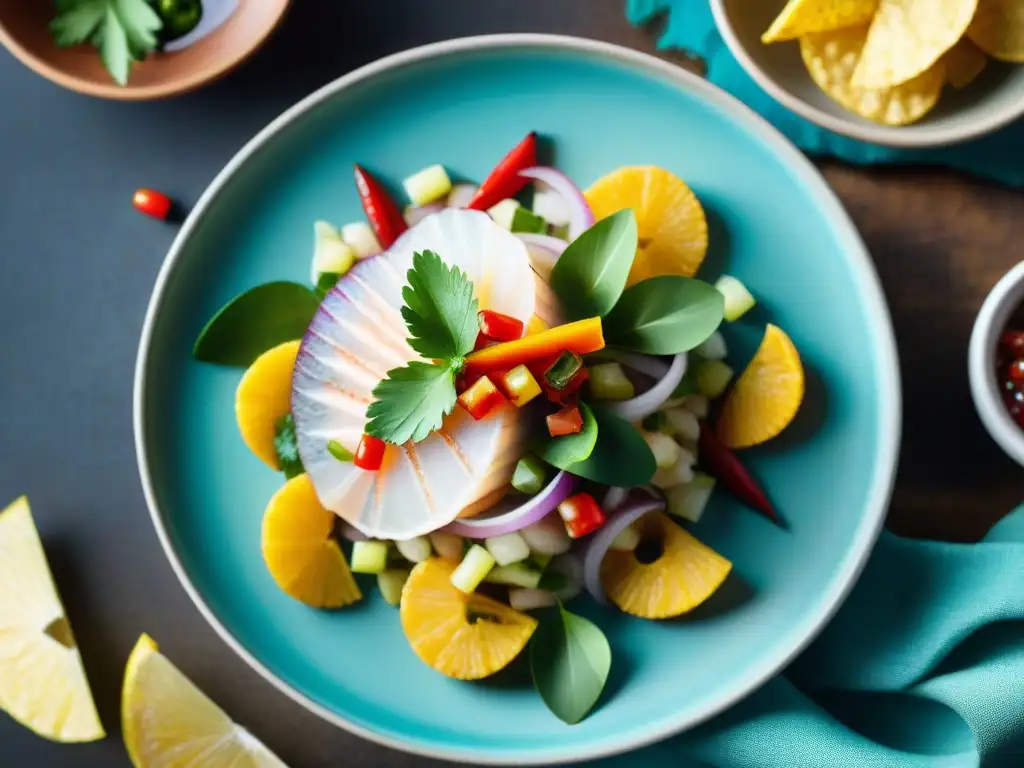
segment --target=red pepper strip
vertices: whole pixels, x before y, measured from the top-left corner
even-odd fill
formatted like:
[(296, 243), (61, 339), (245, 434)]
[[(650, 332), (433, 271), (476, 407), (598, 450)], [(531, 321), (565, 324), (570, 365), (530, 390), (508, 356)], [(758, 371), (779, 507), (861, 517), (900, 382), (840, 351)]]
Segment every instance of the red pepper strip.
[(356, 183), (362, 206), (382, 248), (387, 250), (408, 227), (399, 208), (382, 184), (358, 164), (354, 166)]
[(577, 405), (573, 405), (564, 407), (557, 412), (546, 417), (547, 428), (551, 437), (558, 437), (582, 432), (583, 426), (583, 421), (581, 413)]
[(485, 211), (504, 199), (512, 197), (522, 189), (530, 180), (519, 175), (520, 171), (537, 165), (537, 145), (535, 132), (530, 132), (516, 147), (511, 150), (483, 182), (467, 206), (469, 209)]
[(472, 385), (458, 396), (458, 402), (474, 419), (478, 421), (485, 417), (493, 408), (506, 401), (505, 397), (497, 388), (487, 375), (479, 377)]
[(590, 495), (586, 493), (580, 493), (566, 499), (558, 505), (558, 512), (564, 523), (569, 536), (574, 539), (580, 538), (600, 528), (606, 521), (606, 516), (597, 501)]
[(701, 425), (698, 448), (699, 462), (714, 476), (739, 500), (765, 516), (780, 527), (784, 527), (774, 508), (763, 491), (734, 453), (721, 444), (712, 427), (704, 421)]
[(382, 465), (386, 447), (386, 443), (377, 437), (367, 434), (363, 434), (356, 451), (353, 462), (355, 466), (368, 471), (378, 471)]

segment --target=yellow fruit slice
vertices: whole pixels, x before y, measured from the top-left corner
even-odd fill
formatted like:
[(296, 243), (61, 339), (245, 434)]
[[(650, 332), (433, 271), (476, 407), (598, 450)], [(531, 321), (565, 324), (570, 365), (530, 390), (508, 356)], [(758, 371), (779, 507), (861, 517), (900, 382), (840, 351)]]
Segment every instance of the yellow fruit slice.
[(1018, 0), (979, 0), (976, 12), (967, 31), (968, 37), (984, 51), (997, 60), (1011, 62), (1024, 62), (1024, 5)]
[(694, 276), (703, 261), (708, 245), (707, 221), (702, 206), (687, 184), (667, 170), (653, 166), (635, 166), (621, 168), (599, 179), (584, 194), (595, 216), (599, 220), (625, 208), (632, 208), (636, 214), (639, 238), (639, 247), (627, 281), (628, 286), (653, 276), (664, 275)]
[(400, 607), (402, 627), (413, 650), (427, 665), (449, 677), (466, 680), (485, 678), (503, 669), (523, 650), (538, 625), (535, 619), (515, 611), (507, 605), (481, 595), (466, 595), (453, 586), (450, 579), (456, 564), (437, 558), (431, 558), (413, 569), (403, 589)]
[(235, 407), (236, 419), (243, 441), (260, 460), (275, 470), (280, 469), (274, 445), (275, 429), (277, 423), (290, 409), (292, 377), (300, 342), (296, 340), (281, 344), (260, 355), (245, 372), (236, 391)]
[(279, 587), (291, 597), (313, 607), (334, 608), (345, 606), (360, 600), (362, 596), (341, 550), (332, 534), (337, 517), (321, 506), (309, 477), (303, 473), (291, 479), (271, 498), (264, 515), (262, 531), (262, 551), (266, 565)]
[(0, 513), (0, 707), (19, 722), (45, 738), (62, 742), (89, 742), (104, 738), (105, 732), (97, 714), (79, 652), (54, 583), (27, 499), (23, 496)]
[[(609, 550), (602, 563), (600, 575), (602, 584), (610, 600), (624, 612), (647, 619), (663, 619), (681, 615), (700, 605), (717, 590), (731, 570), (731, 563), (686, 532), (663, 513), (655, 512), (640, 519), (641, 545), (634, 551)], [(639, 560), (652, 547), (661, 552), (651, 563)]]
[(717, 432), (723, 444), (730, 448), (745, 448), (764, 442), (778, 435), (794, 418), (802, 402), (805, 389), (804, 371), (798, 352), (788, 335), (776, 326), (769, 324), (759, 347), (753, 358), (738, 379), (723, 405), (717, 426)]
[(156, 643), (146, 635), (142, 635), (128, 660), (122, 695), (122, 728), (126, 747), (135, 768), (286, 768), (283, 762), (243, 728), (237, 725), (212, 701), (159, 652)]

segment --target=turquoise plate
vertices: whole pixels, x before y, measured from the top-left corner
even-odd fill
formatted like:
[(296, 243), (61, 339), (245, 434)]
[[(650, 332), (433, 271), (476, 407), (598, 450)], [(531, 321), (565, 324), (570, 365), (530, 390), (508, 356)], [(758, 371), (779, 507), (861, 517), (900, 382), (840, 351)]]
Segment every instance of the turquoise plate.
[[(365, 67), (320, 90), (273, 122), (230, 162), (198, 203), (162, 267), (148, 311), (137, 366), (134, 417), (140, 471), (153, 519), (172, 565), (204, 616), (249, 664), (288, 695), (333, 723), (389, 746), (441, 758), (511, 764), (564, 762), (612, 754), (653, 742), (702, 721), (744, 696), (791, 660), (835, 611), (862, 567), (884, 519), (896, 463), (900, 418), (897, 356), (887, 309), (872, 265), (850, 220), (813, 166), (765, 122), (730, 97), (700, 79), (655, 58), (606, 44), (569, 38), (518, 35), (464, 39), (404, 52)], [(686, 621), (641, 621), (577, 601), (607, 632), (614, 651), (613, 673), (605, 697), (589, 719), (572, 728), (555, 719), (515, 670), (491, 683), (469, 684), (446, 679), (418, 661), (403, 637), (396, 611), (374, 595), (356, 610), (319, 613), (281, 594), (264, 567), (260, 551), (261, 510), (282, 481), (245, 449), (234, 424), (233, 395), (241, 373), (191, 361), (190, 346), (207, 318), (236, 293), (267, 280), (307, 280), (314, 219), (346, 222), (362, 216), (352, 180), (352, 164), (359, 161), (393, 182), (431, 163), (443, 163), (456, 175), (478, 180), (531, 128), (553, 139), (557, 165), (584, 186), (619, 165), (660, 164), (689, 181), (710, 216), (711, 244), (705, 276), (727, 270), (743, 279), (760, 299), (759, 312), (728, 329), (735, 350), (750, 353), (769, 319), (790, 332), (810, 371), (808, 404), (784, 438), (746, 454), (790, 525), (783, 531), (720, 495), (696, 533), (735, 563), (734, 589)]]

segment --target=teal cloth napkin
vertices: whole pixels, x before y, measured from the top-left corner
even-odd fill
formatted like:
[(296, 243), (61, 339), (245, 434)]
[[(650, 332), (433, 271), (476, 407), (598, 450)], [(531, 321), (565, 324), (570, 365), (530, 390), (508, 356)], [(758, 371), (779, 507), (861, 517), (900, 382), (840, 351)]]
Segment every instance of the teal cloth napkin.
[(706, 61), (708, 79), (740, 99), (767, 119), (800, 148), (813, 155), (834, 157), (859, 164), (902, 163), (946, 166), (1015, 187), (1024, 186), (1024, 155), (1019, 151), (1024, 142), (1024, 120), (977, 140), (956, 146), (927, 150), (899, 150), (866, 143), (833, 134), (794, 114), (777, 103), (750, 78), (731, 54), (716, 29), (707, 0), (627, 0), (627, 19), (634, 24), (643, 24), (663, 14), (667, 22), (658, 47), (681, 49)]
[(632, 754), (599, 762), (600, 766), (659, 768), (958, 768), (1019, 768), (1024, 765), (1024, 504), (995, 526), (981, 543), (967, 544), (909, 540), (884, 532), (852, 594), (818, 639), (781, 675), (729, 711), (690, 732)]

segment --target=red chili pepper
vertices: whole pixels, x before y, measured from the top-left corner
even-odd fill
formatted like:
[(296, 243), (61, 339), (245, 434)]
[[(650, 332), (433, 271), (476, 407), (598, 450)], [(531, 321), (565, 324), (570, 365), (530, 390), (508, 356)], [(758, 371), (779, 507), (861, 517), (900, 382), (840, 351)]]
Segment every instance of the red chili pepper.
[(516, 147), (511, 150), (483, 182), (467, 207), (474, 210), (487, 210), (502, 200), (513, 196), (528, 183), (529, 179), (519, 176), (520, 171), (537, 165), (537, 144), (535, 132), (530, 132)]
[(782, 522), (767, 497), (758, 484), (736, 456), (720, 442), (713, 429), (709, 424), (704, 421), (701, 425), (698, 448), (699, 462), (714, 476), (737, 498), (778, 525), (782, 526)]
[(569, 536), (574, 539), (580, 538), (600, 528), (606, 521), (606, 516), (597, 501), (590, 495), (586, 493), (580, 493), (566, 499), (558, 505), (558, 512), (564, 523)]
[(554, 414), (548, 415), (546, 419), (548, 430), (551, 437), (556, 437), (580, 433), (583, 428), (583, 418), (577, 405), (574, 405), (564, 407)]
[(357, 164), (355, 168), (355, 179), (361, 202), (367, 217), (377, 237), (381, 248), (386, 249), (408, 228), (399, 208), (382, 184), (368, 172)]
[(495, 407), (506, 401), (505, 397), (486, 374), (478, 378), (472, 385), (458, 396), (458, 403), (477, 421), (483, 418)]
[(521, 320), (504, 314), (489, 310), (483, 310), (478, 313), (478, 320), (480, 329), (476, 344), (477, 348), (481, 348), (489, 342), (500, 342), (516, 340), (522, 337), (525, 326)]
[(367, 434), (363, 434), (356, 450), (353, 461), (354, 465), (361, 469), (369, 471), (376, 471), (381, 468), (386, 448), (386, 443), (377, 437)]
[(161, 220), (166, 220), (172, 208), (172, 202), (170, 198), (162, 193), (148, 188), (140, 188), (133, 195), (133, 206), (142, 213)]

